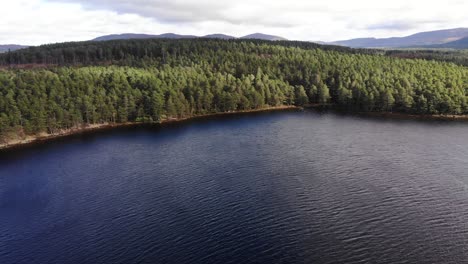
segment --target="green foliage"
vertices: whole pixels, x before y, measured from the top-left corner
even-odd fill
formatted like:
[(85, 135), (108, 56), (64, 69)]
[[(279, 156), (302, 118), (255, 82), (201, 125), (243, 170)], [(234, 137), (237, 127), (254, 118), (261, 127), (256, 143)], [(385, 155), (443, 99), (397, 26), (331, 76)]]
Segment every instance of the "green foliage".
[(164, 119), (181, 118), (211, 113), (263, 108), (267, 106), (318, 104), (331, 104), (360, 111), (393, 111), (424, 114), (468, 114), (468, 69), (454, 64), (430, 61), (399, 59), (378, 55), (376, 51), (359, 51), (336, 47), (329, 47), (324, 50), (322, 46), (300, 42), (285, 42), (202, 40), (132, 40), (122, 41), (71, 43), (47, 46), (15, 52), (0, 57), (0, 63), (40, 63), (66, 65), (24, 69), (27, 65), (22, 64), (8, 69), (0, 70), (0, 135), (13, 130), (23, 130), (29, 134), (41, 132), (53, 132), (85, 124), (96, 124), (108, 122), (157, 122)]
[(461, 50), (439, 49), (400, 49), (398, 50), (389, 50), (384, 52), (386, 56), (394, 57), (398, 58), (417, 59), (431, 60), (440, 61), (451, 62), (459, 65), (468, 66), (468, 50)]
[(307, 104), (309, 101), (309, 99), (303, 86), (301, 85), (295, 87), (295, 104), (299, 106), (303, 106)]

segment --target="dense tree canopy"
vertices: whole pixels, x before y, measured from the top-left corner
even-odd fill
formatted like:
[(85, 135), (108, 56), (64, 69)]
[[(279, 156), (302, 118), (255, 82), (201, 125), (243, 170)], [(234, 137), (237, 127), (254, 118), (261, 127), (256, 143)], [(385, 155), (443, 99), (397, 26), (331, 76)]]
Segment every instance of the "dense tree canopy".
[(382, 51), (370, 49), (353, 49), (341, 46), (323, 45), (309, 42), (293, 41), (276, 41), (274, 42), (262, 40), (230, 40), (208, 39), (131, 39), (129, 40), (115, 40), (100, 42), (89, 41), (85, 42), (72, 42), (46, 45), (19, 50), (12, 52), (0, 54), (0, 65), (8, 66), (12, 65), (31, 64), (76, 65), (106, 65), (110, 63), (117, 63), (120, 65), (135, 65), (140, 66), (144, 63), (156, 64), (157, 63), (166, 63), (166, 56), (187, 56), (192, 55), (205, 57), (215, 51), (238, 51), (249, 50), (254, 46), (272, 46), (295, 47), (303, 49), (315, 49), (319, 48), (324, 50), (339, 51), (349, 53), (372, 54), (383, 54)]
[(396, 57), (396, 58), (419, 59), (432, 60), (439, 61), (452, 62), (459, 65), (468, 66), (468, 50), (460, 50), (438, 49), (431, 50), (425, 49), (401, 49), (399, 50), (387, 50), (383, 53), (387, 56)]
[[(359, 51), (336, 47), (324, 49), (320, 45), (297, 42), (234, 41), (216, 40), (132, 40), (124, 41), (70, 43), (46, 46), (2, 55), (0, 59), (4, 65), (20, 63), (24, 67), (6, 67), (0, 71), (0, 137), (23, 131), (27, 134), (46, 132), (50, 133), (84, 124), (96, 124), (110, 122), (157, 122), (163, 119), (186, 117), (203, 114), (264, 108), (268, 106), (317, 104), (333, 104), (339, 107), (361, 111), (393, 111), (423, 114), (468, 114), (468, 68), (449, 63), (420, 60), (406, 60), (379, 55), (377, 51)], [(23, 63), (44, 64), (49, 66), (25, 69)]]

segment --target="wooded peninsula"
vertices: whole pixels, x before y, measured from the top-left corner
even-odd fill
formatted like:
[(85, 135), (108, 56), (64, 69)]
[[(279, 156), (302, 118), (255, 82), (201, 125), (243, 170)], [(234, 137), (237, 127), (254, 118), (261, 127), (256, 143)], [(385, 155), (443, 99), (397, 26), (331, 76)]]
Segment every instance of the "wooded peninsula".
[(244, 111), (283, 106), (301, 106), (309, 104), (333, 105), (344, 110), (366, 112), (392, 112), (423, 115), (468, 115), (468, 67), (448, 61), (446, 56), (443, 61), (397, 58), (378, 50), (353, 49), (336, 46), (328, 46), (305, 42), (283, 41), (192, 39), (171, 40), (167, 39), (145, 39), (141, 40), (122, 40), (99, 42), (81, 42), (46, 45), (0, 54), (0, 143), (39, 133), (55, 134), (61, 131), (86, 126), (135, 122), (149, 123), (217, 113)]

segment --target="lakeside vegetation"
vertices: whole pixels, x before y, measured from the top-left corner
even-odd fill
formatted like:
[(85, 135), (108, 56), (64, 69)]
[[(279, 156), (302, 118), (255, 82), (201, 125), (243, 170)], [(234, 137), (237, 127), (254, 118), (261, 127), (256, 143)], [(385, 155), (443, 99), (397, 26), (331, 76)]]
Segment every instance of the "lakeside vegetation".
[(5, 141), (16, 135), (31, 135), (41, 133), (51, 133), (84, 125), (108, 123), (149, 122), (207, 114), (267, 108), (271, 106), (317, 104), (332, 104), (344, 109), (368, 112), (394, 112), (414, 114), (468, 114), (468, 68), (451, 63), (416, 59), (412, 60), (389, 57), (377, 50), (358, 50), (335, 46), (325, 46), (304, 42), (196, 39), (184, 40), (151, 39), (147, 40), (125, 40), (101, 42), (84, 42), (49, 45), (12, 52), (0, 55), (0, 64), (3, 68), (0, 72), (0, 141)]

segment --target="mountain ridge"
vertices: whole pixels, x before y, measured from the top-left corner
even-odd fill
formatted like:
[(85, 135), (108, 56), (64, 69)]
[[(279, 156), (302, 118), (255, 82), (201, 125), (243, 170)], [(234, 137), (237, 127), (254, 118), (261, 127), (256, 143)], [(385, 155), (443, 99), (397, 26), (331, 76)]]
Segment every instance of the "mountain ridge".
[(330, 42), (327, 44), (332, 44), (346, 46), (353, 48), (394, 48), (420, 46), (437, 45), (459, 40), (468, 36), (468, 28), (454, 28), (452, 29), (448, 29), (422, 32), (416, 33), (408, 36), (402, 37), (376, 38), (359, 38)]
[[(440, 30), (421, 32), (403, 37), (377, 38), (370, 37), (368, 38), (357, 38), (330, 42), (316, 41), (308, 41), (324, 45), (337, 45), (352, 48), (412, 48), (437, 49), (441, 48), (462, 49), (468, 49), (468, 28), (459, 28)], [(156, 35), (150, 34), (124, 33), (122, 34), (113, 34), (100, 36), (88, 41), (105, 41), (114, 40), (137, 39), (149, 39), (154, 38), (177, 39), (202, 38), (223, 39), (227, 40), (234, 39), (254, 39), (274, 41), (282, 40), (287, 41), (289, 40), (280, 36), (270, 35), (262, 33), (255, 33), (239, 37), (218, 33), (210, 34), (202, 36), (190, 35), (185, 35), (173, 33), (167, 33)], [(24, 45), (6, 44), (0, 46), (0, 53), (31, 47)]]
[(468, 49), (468, 37), (467, 37), (454, 41), (442, 44), (425, 46), (422, 48), (437, 48), (442, 49)]
[(213, 34), (211, 34), (200, 37), (203, 38), (207, 38), (224, 39), (236, 39), (236, 37), (229, 35), (217, 33)]
[(114, 34), (101, 36), (93, 39), (90, 41), (103, 41), (123, 39), (139, 39), (160, 38), (175, 39), (198, 38), (205, 38), (228, 39), (254, 39), (269, 40), (273, 41), (278, 40), (286, 40), (288, 39), (278, 36), (270, 35), (262, 33), (255, 33), (244, 36), (238, 38), (230, 35), (215, 33), (217, 34), (211, 34), (203, 36), (188, 35), (184, 35), (172, 33), (166, 33), (157, 35), (149, 34), (125, 33), (121, 34)]
[(260, 33), (253, 33), (239, 38), (242, 39), (257, 39), (268, 40), (275, 41), (282, 40), (286, 40), (288, 39), (279, 36), (271, 35)]
[(0, 45), (0, 53), (8, 52), (9, 51), (13, 51), (29, 47), (24, 45), (10, 44), (3, 44), (5, 45)]

